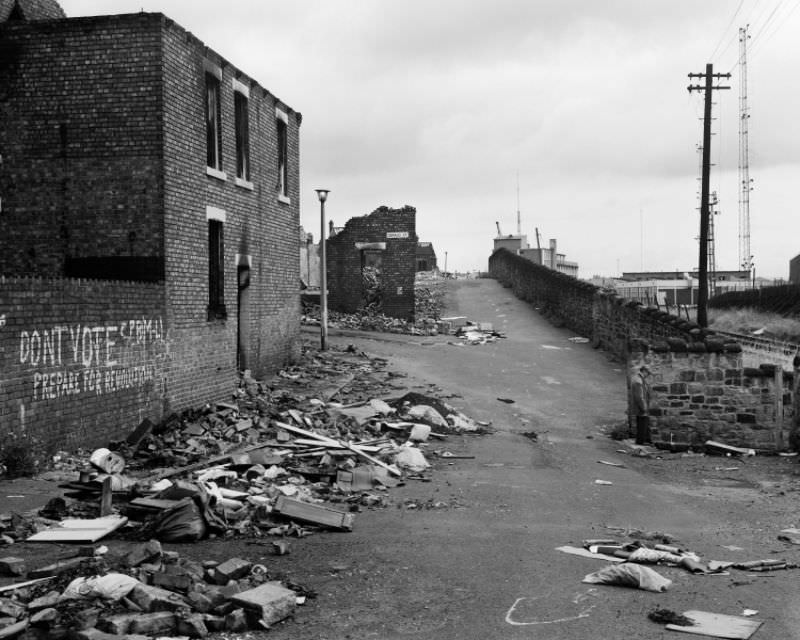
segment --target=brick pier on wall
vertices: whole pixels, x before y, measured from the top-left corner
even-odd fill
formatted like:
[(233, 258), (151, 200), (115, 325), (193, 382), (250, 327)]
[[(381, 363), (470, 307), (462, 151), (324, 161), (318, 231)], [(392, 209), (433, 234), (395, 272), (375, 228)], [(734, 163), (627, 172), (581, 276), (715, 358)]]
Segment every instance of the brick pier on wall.
[(651, 435), (654, 446), (676, 450), (701, 448), (708, 439), (734, 446), (751, 448), (761, 452), (779, 452), (794, 444), (793, 427), (797, 413), (797, 370), (788, 373), (774, 364), (764, 364), (758, 368), (742, 367), (742, 349), (737, 343), (711, 337), (702, 342), (688, 343), (677, 338), (650, 344), (644, 341), (633, 341), (628, 366), (629, 377), (644, 364), (650, 369), (649, 392), (649, 407)]

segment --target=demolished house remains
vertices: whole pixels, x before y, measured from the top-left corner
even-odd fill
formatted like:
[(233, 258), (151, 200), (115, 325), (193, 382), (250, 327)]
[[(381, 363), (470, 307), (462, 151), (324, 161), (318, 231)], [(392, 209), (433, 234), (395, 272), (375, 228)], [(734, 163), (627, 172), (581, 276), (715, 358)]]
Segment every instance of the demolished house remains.
[(327, 263), (328, 302), (331, 310), (347, 313), (353, 313), (372, 308), (390, 317), (414, 321), (414, 287), (416, 268), (417, 237), (416, 232), (416, 208), (409, 206), (397, 209), (382, 206), (366, 216), (351, 218), (343, 228), (336, 229), (326, 241)]
[[(265, 630), (291, 616), (295, 608), (317, 594), (253, 560), (234, 556), (223, 561), (197, 560), (188, 552), (165, 549), (161, 544), (195, 542), (210, 538), (242, 538), (269, 545), (276, 556), (290, 554), (293, 539), (324, 531), (352, 532), (359, 512), (389, 505), (389, 489), (405, 482), (430, 480), (433, 458), (456, 459), (444, 446), (449, 434), (486, 433), (489, 425), (478, 423), (437, 397), (407, 391), (383, 360), (343, 349), (308, 353), (302, 363), (282, 370), (267, 386), (245, 373), (232, 399), (175, 414), (155, 425), (147, 420), (125, 438), (82, 457), (64, 456), (57, 472), (64, 495), (52, 498), (37, 514), (0, 514), (1, 548), (0, 573), (17, 581), (0, 588), (0, 638), (12, 638), (26, 631), (40, 637), (164, 636), (203, 637), (213, 631)], [(29, 556), (32, 545), (73, 543), (75, 551), (54, 562), (33, 563), (5, 550), (23, 548), (18, 554)], [(403, 504), (405, 509), (444, 508), (449, 505)]]
[(224, 399), (236, 383), (238, 370), (248, 368), (258, 377), (275, 371), (299, 354), (299, 140), (300, 114), (167, 16), (157, 13), (66, 18), (55, 0), (0, 1), (0, 36), (3, 62), (0, 71), (0, 147), (2, 151), (0, 239), (0, 293), (6, 304), (0, 312), (0, 400), (5, 428), (46, 444), (57, 441), (64, 446), (88, 445), (127, 432), (147, 416), (157, 422), (168, 413), (213, 399)]

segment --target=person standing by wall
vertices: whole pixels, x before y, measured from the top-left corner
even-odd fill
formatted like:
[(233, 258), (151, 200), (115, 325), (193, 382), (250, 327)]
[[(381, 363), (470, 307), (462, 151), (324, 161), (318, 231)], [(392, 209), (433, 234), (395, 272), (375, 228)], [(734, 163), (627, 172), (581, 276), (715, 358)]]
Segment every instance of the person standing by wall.
[(648, 444), (651, 443), (649, 417), (650, 392), (649, 379), (651, 372), (647, 366), (643, 365), (631, 376), (631, 408), (636, 420), (636, 431), (635, 438), (636, 444)]

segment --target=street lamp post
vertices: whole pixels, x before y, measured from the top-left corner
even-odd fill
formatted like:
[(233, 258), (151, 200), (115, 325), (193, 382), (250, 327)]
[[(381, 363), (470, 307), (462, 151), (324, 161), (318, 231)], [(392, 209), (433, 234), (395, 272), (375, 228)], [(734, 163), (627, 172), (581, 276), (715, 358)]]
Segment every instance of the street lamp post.
[(326, 250), (325, 231), (326, 224), (325, 221), (325, 203), (330, 190), (326, 189), (316, 189), (321, 208), (320, 257), (320, 302), (321, 316), (320, 320), (321, 332), (321, 350), (327, 350), (328, 319), (327, 300)]

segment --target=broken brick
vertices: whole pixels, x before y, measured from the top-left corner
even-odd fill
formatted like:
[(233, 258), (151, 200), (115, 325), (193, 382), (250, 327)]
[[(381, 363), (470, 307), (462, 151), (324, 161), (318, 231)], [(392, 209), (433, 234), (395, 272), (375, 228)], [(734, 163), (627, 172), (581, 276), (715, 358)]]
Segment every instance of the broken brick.
[(258, 611), (265, 624), (270, 625), (284, 619), (293, 613), (296, 605), (296, 595), (294, 591), (285, 588), (276, 582), (268, 582), (257, 587), (237, 594), (230, 598), (231, 602), (246, 609)]
[(187, 636), (191, 638), (202, 638), (208, 636), (208, 631), (202, 614), (195, 613), (184, 616), (177, 616), (176, 630), (178, 634)]
[(124, 556), (123, 561), (127, 567), (136, 567), (144, 563), (153, 561), (160, 558), (162, 554), (161, 543), (157, 540), (149, 540), (148, 542), (137, 545)]
[(157, 587), (147, 585), (139, 584), (132, 590), (128, 596), (130, 600), (144, 611), (148, 612), (163, 611), (173, 611), (177, 609), (189, 607), (186, 602), (179, 594)]
[(246, 615), (243, 609), (236, 609), (225, 616), (226, 629), (233, 632), (244, 631), (248, 629), (248, 624)]
[(226, 584), (231, 580), (237, 580), (249, 574), (252, 563), (239, 558), (232, 558), (218, 565), (214, 570), (214, 577), (217, 584)]
[(23, 576), (26, 572), (26, 567), (24, 559), (17, 557), (4, 557), (0, 559), (0, 574), (8, 576)]

